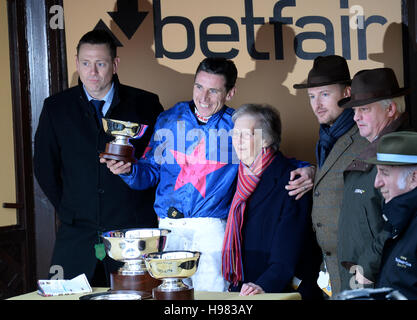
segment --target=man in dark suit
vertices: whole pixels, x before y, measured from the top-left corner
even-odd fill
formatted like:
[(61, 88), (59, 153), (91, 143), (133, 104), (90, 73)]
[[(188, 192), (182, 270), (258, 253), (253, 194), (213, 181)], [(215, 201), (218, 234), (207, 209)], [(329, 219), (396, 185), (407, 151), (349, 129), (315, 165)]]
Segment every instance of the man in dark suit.
[(131, 142), (135, 148), (135, 156), (139, 159), (148, 144), (157, 117), (163, 110), (157, 95), (146, 91), (121, 84), (117, 76), (119, 61), (113, 39), (106, 31), (94, 30), (87, 33), (81, 38), (77, 47), (76, 65), (79, 76), (78, 85), (45, 99), (35, 138), (34, 169), (36, 177), (42, 189), (57, 211), (60, 223), (56, 239), (51, 265), (62, 267), (63, 277), (68, 280), (84, 272), (93, 286), (108, 286), (106, 274), (118, 267), (115, 262), (105, 256), (100, 237), (101, 232), (106, 230), (139, 227), (157, 227), (156, 215), (153, 209), (154, 189), (139, 191), (131, 189), (118, 177), (112, 174), (99, 160), (99, 154), (104, 151), (106, 144), (113, 139), (103, 131), (101, 117), (145, 124), (150, 126), (142, 138)]

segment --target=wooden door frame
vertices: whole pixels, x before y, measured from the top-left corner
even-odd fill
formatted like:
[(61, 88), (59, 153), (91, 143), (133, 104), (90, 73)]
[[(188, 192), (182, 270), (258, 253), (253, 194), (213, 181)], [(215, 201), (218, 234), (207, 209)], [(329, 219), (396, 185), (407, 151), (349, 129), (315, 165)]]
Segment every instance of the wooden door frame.
[[(40, 189), (33, 174), (33, 139), (42, 106), (43, 99), (52, 94), (67, 88), (67, 81), (65, 47), (65, 30), (49, 28), (49, 8), (54, 5), (63, 6), (63, 0), (7, 0), (9, 42), (13, 132), (14, 144), (16, 189), (16, 203), (4, 203), (3, 207), (16, 210), (17, 218), (17, 224), (0, 228), (0, 244), (4, 246), (13, 245), (19, 246), (17, 261), (22, 265), (16, 272), (18, 284), (17, 294), (35, 290), (37, 279), (45, 277), (48, 271), (45, 267), (49, 265), (50, 255), (52, 248), (45, 248), (41, 244), (47, 242), (50, 247), (55, 238), (55, 212)], [(5, 297), (12, 292), (0, 292), (0, 298)], [(47, 52), (42, 56), (37, 56), (39, 52)]]
[[(30, 85), (31, 95), (31, 150), (33, 151), (34, 136), (37, 128), (39, 118), (43, 105), (43, 100), (48, 96), (66, 89), (68, 85), (66, 54), (65, 33), (64, 29), (52, 29), (49, 22), (53, 15), (49, 12), (51, 7), (57, 5), (63, 7), (63, 0), (26, 0), (27, 11), (30, 15), (27, 25), (29, 73), (31, 77)], [(48, 276), (49, 268), (57, 226), (57, 219), (55, 210), (41, 189), (34, 176), (32, 168), (34, 203), (36, 258), (37, 278), (44, 278)], [(36, 57), (41, 53), (41, 58)]]
[[(6, 208), (16, 209), (17, 217), (16, 225), (0, 228), (0, 243), (6, 245), (18, 245), (20, 252), (18, 262), (22, 264), (20, 270), (16, 270), (15, 279), (20, 282), (17, 286), (16, 290), (28, 291), (34, 288), (36, 270), (33, 266), (36, 259), (34, 247), (35, 246), (34, 235), (33, 194), (32, 169), (30, 164), (32, 160), (32, 151), (30, 147), (31, 122), (29, 110), (30, 106), (28, 85), (27, 62), (26, 56), (27, 46), (25, 27), (26, 7), (24, 1), (8, 0), (7, 3), (9, 38), (12, 108), (15, 166), (16, 188), (16, 203), (1, 204)], [(2, 297), (15, 292), (12, 289), (10, 292), (1, 292)]]
[[(64, 29), (51, 29), (49, 21), (53, 15), (49, 12), (51, 7), (57, 5), (63, 8), (63, 0), (26, 0), (27, 12), (30, 12), (30, 18), (27, 25), (28, 43), (28, 57), (31, 80), (30, 84), (31, 96), (31, 149), (33, 158), (33, 147), (35, 131), (37, 130), (38, 121), (43, 105), (43, 100), (47, 97), (55, 93), (62, 91), (68, 87), (65, 35)], [(57, 219), (55, 210), (41, 189), (34, 176), (32, 167), (34, 204), (35, 228), (36, 260), (37, 278), (44, 278), (48, 276), (49, 268), (57, 226)], [(40, 53), (42, 53), (42, 59), (34, 58)]]

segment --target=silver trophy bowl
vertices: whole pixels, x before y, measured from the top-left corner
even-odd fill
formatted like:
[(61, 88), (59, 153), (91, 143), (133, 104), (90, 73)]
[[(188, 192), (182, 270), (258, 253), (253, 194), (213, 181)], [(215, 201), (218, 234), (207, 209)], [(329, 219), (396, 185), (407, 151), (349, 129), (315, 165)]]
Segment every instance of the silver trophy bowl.
[(149, 228), (142, 228), (140, 229), (124, 229), (105, 232), (101, 235), (107, 255), (111, 258), (118, 261), (124, 262), (124, 265), (118, 270), (118, 274), (125, 275), (140, 275), (148, 272), (143, 258), (144, 255), (150, 253), (163, 251), (166, 243), (167, 236), (171, 231), (167, 229)]
[(144, 257), (147, 269), (150, 275), (156, 279), (160, 279), (164, 282), (158, 287), (158, 291), (172, 292), (190, 289), (182, 280), (183, 279), (191, 277), (197, 270), (200, 256), (200, 252), (188, 251), (167, 251), (165, 252), (155, 252), (147, 254)]

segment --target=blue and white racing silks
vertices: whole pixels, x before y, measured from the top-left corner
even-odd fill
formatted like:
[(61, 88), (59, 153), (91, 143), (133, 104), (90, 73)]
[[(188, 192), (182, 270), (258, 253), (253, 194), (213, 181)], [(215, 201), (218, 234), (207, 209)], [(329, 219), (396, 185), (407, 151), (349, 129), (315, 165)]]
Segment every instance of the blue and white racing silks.
[(157, 120), (152, 138), (143, 156), (137, 163), (132, 165), (132, 173), (127, 175), (119, 175), (132, 189), (145, 189), (157, 185), (154, 208), (159, 218), (166, 218), (169, 207), (173, 207), (183, 213), (185, 217), (200, 217), (227, 218), (228, 213), (235, 188), (239, 160), (233, 150), (231, 129), (234, 127), (231, 118), (234, 110), (226, 106), (212, 116), (206, 124), (200, 124), (190, 106), (191, 102), (180, 102), (170, 109), (161, 113)]

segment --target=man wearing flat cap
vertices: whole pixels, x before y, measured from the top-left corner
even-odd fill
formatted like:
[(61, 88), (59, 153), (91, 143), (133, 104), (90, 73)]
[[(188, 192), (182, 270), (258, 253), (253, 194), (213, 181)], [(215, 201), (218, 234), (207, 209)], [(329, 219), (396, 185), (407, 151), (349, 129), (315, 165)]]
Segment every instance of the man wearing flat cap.
[[(293, 85), (297, 89), (307, 89), (311, 107), (320, 125), (319, 140), (316, 147), (317, 169), (313, 189), (313, 204), (312, 213), (313, 227), (324, 257), (323, 270), (319, 283), (325, 282), (321, 287), (329, 295), (334, 295), (340, 291), (340, 282), (337, 255), (337, 229), (339, 212), (343, 194), (343, 171), (369, 142), (361, 137), (353, 119), (353, 109), (341, 109), (337, 104), (340, 99), (350, 96), (350, 85), (351, 81), (349, 69), (346, 61), (343, 57), (335, 55), (317, 57), (308, 75), (307, 83)], [(296, 169), (292, 174), (298, 174), (301, 169)], [(293, 188), (290, 182), (286, 189)]]
[(374, 188), (374, 182), (377, 171), (375, 166), (364, 161), (375, 156), (378, 142), (385, 134), (398, 131), (411, 130), (403, 97), (409, 90), (399, 87), (394, 71), (388, 67), (359, 71), (352, 80), (351, 91), (351, 96), (340, 100), (338, 104), (344, 109), (354, 108), (354, 119), (359, 129), (360, 135), (367, 139), (370, 143), (348, 167), (344, 173), (344, 194), (339, 218), (338, 251), (339, 266), (342, 290), (348, 290), (363, 287), (373, 287), (379, 270), (382, 248), (388, 235), (383, 231), (384, 222), (380, 213), (382, 208), (383, 198), (380, 192)]
[(380, 190), (385, 202), (382, 209), (382, 216), (385, 221), (384, 228), (388, 234), (388, 238), (383, 249), (380, 273), (377, 278), (376, 287), (390, 287), (397, 290), (409, 299), (417, 299), (417, 211), (417, 132), (402, 131), (384, 135), (378, 144), (376, 157), (365, 162), (376, 165), (377, 169), (377, 174), (373, 185)]

